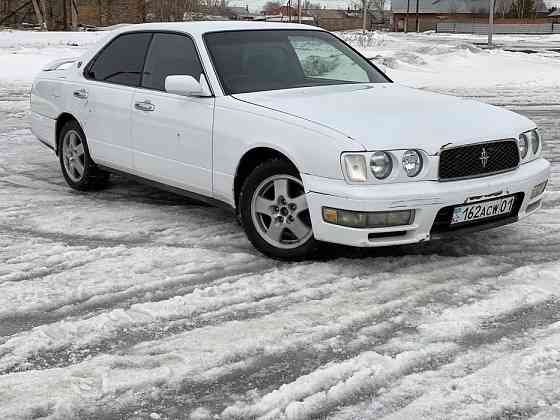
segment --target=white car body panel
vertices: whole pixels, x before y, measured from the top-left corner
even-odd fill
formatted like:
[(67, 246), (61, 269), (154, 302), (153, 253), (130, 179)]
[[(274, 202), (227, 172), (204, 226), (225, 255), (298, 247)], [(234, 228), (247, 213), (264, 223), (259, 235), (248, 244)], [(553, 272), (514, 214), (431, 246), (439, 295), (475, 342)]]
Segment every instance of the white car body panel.
[[(337, 238), (337, 243), (355, 246), (367, 247), (408, 244), (429, 240), (431, 235), (430, 231), (437, 213), (441, 208), (467, 202), (473, 197), (490, 198), (497, 193), (501, 196), (522, 192), (526, 194), (518, 214), (519, 220), (538, 210), (542, 203), (542, 195), (531, 199), (529, 194), (532, 188), (548, 179), (550, 168), (549, 163), (541, 158), (521, 166), (517, 171), (485, 177), (451, 182), (438, 182), (430, 181), (381, 185), (353, 186), (349, 188), (345, 182), (307, 175), (303, 175), (304, 182), (309, 191), (307, 195), (315, 238), (329, 242), (333, 238)], [(389, 228), (359, 229), (339, 226), (324, 222), (321, 217), (322, 206), (358, 211), (383, 211), (415, 208), (417, 213), (413, 225)], [(372, 233), (390, 232), (406, 231), (405, 235), (395, 237), (372, 239), (367, 236)], [(536, 204), (528, 213), (527, 210), (532, 204)]]
[[(245, 153), (257, 147), (264, 147), (276, 150), (288, 157), (302, 173), (320, 174), (325, 178), (343, 179), (339, 158), (342, 151), (362, 151), (363, 147), (358, 143), (335, 131), (296, 117), (252, 105), (227, 96), (216, 99), (216, 105), (214, 127), (214, 144), (219, 146), (214, 148), (214, 192), (217, 198), (223, 199), (234, 205), (232, 188), (238, 164)], [(249, 129), (235, 128), (241, 120)], [(337, 151), (334, 153), (322, 153), (322, 147)]]
[(322, 124), (349, 136), (362, 144), (366, 150), (383, 150), (420, 148), (431, 154), (437, 153), (443, 145), (451, 143), (455, 145), (498, 139), (516, 138), (520, 133), (534, 128), (535, 124), (526, 118), (507, 110), (470, 100), (418, 90), (390, 83), (330, 86), (250, 93), (234, 96), (245, 101), (297, 116)]
[(132, 109), (131, 131), (134, 142), (134, 169), (139, 175), (201, 194), (212, 195), (212, 133), (214, 106), (215, 98), (187, 98), (162, 92), (137, 89), (133, 103), (148, 101), (154, 105), (154, 111), (149, 112)]
[(48, 146), (53, 149), (55, 148), (55, 130), (56, 120), (45, 116), (36, 112), (31, 112), (31, 124), (33, 128), (33, 132), (38, 139), (42, 142)]
[[(542, 196), (529, 198), (531, 189), (548, 178), (549, 163), (541, 158), (521, 165), (518, 169), (503, 174), (453, 182), (437, 182), (438, 154), (442, 147), (518, 137), (519, 133), (536, 128), (535, 124), (526, 118), (512, 112), (473, 101), (416, 90), (390, 83), (342, 85), (225, 95), (202, 37), (207, 32), (228, 30), (275, 29), (320, 29), (306, 25), (238, 22), (200, 22), (134, 25), (118, 29), (73, 63), (68, 59), (60, 69), (57, 64), (39, 74), (32, 89), (32, 131), (43, 142), (56, 150), (56, 122), (64, 113), (75, 117), (85, 132), (92, 158), (98, 164), (185, 190), (235, 206), (234, 182), (239, 164), (245, 154), (256, 148), (268, 148), (284, 154), (299, 170), (305, 187), (315, 237), (320, 240), (358, 246), (375, 246), (416, 242), (429, 239), (436, 212), (442, 207), (463, 203), (475, 196), (523, 192), (525, 196), (518, 217), (525, 217), (529, 205), (535, 211)], [(185, 97), (168, 93), (88, 80), (83, 75), (84, 66), (112, 39), (128, 31), (170, 31), (188, 34), (195, 42), (212, 97)], [(341, 164), (341, 153), (417, 148), (425, 152), (429, 167), (416, 182), (390, 182), (351, 186), (345, 179)], [(391, 209), (415, 208), (417, 217), (404, 236), (374, 240), (368, 238), (368, 233), (384, 231), (379, 229), (355, 229), (328, 224), (322, 220), (321, 210), (323, 206), (352, 210), (379, 211)], [(154, 113), (134, 109), (135, 102), (149, 100), (156, 106)], [(87, 90), (87, 98), (77, 98), (74, 93), (82, 89)]]
[(92, 157), (97, 163), (114, 167), (121, 170), (128, 170), (133, 169), (133, 157), (131, 131), (131, 120), (133, 99), (136, 89), (130, 87), (89, 81), (83, 85), (89, 94), (86, 100), (74, 98), (75, 108), (84, 108), (83, 123), (82, 127), (86, 135)]

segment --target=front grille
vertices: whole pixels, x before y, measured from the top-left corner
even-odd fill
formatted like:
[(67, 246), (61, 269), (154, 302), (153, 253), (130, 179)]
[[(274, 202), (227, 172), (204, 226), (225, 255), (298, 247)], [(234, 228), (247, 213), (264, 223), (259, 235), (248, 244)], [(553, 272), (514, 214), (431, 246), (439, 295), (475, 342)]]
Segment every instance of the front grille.
[(440, 180), (450, 180), (483, 176), (506, 171), (516, 168), (519, 164), (519, 153), (517, 143), (514, 139), (505, 140), (461, 146), (445, 149), (440, 152), (439, 177)]

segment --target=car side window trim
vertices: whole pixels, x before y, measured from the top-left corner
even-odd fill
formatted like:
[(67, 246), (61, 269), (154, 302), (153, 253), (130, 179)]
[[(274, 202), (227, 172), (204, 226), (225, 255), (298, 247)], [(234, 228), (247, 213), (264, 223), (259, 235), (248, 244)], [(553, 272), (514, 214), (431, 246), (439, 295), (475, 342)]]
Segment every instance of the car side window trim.
[[(204, 62), (201, 58), (200, 50), (194, 38), (189, 33), (177, 31), (159, 30), (141, 30), (137, 31), (133, 31), (125, 32), (114, 37), (95, 54), (84, 68), (83, 75), (86, 80), (94, 81), (100, 83), (106, 83), (130, 88), (147, 90), (153, 92), (160, 92), (168, 94), (168, 92), (142, 87), (142, 83), (147, 57), (153, 41), (154, 35), (158, 33), (173, 34), (187, 37), (193, 42), (195, 49), (197, 58), (202, 68), (202, 73), (205, 77), (207, 86), (209, 87), (212, 97), (215, 97), (214, 89), (211, 85)], [(140, 33), (147, 33), (151, 34), (151, 38), (147, 46), (145, 53), (140, 80), (138, 86), (130, 86), (112, 82), (96, 80), (88, 77), (88, 73), (104, 50), (110, 46), (117, 39), (125, 35)]]
[(136, 88), (139, 86), (133, 86), (120, 83), (113, 82), (105, 80), (99, 80), (89, 77), (89, 73), (91, 69), (95, 64), (104, 51), (112, 45), (115, 41), (124, 36), (134, 34), (143, 34), (147, 33), (151, 35), (150, 39), (147, 44), (146, 49), (143, 60), (139, 83), (141, 83), (141, 79), (143, 74), (147, 53), (151, 45), (153, 38), (153, 31), (131, 31), (129, 32), (125, 32), (118, 35), (113, 38), (108, 42), (95, 54), (84, 68), (82, 74), (86, 80), (101, 83), (107, 83), (107, 84), (120, 86), (128, 88)]
[(206, 84), (209, 88), (211, 93), (211, 97), (215, 97), (214, 91), (211, 85), (197, 44), (194, 38), (190, 34), (183, 32), (174, 31), (166, 30), (158, 30), (156, 31), (149, 31), (152, 33), (152, 37), (147, 49), (143, 67), (142, 72), (140, 83), (136, 88), (145, 90), (153, 92), (160, 92), (166, 94), (171, 94), (168, 92), (143, 86), (144, 72), (148, 56), (153, 42), (156, 34), (168, 34), (182, 36), (188, 38), (192, 43), (196, 52), (196, 57), (200, 65), (202, 71), (201, 74), (206, 78)]

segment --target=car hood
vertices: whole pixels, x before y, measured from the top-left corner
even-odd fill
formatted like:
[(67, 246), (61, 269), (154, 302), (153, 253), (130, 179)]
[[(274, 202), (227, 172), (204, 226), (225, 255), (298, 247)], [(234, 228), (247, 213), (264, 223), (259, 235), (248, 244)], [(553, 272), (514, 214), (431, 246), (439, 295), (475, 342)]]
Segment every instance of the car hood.
[(428, 154), (436, 154), (444, 145), (453, 145), (509, 138), (515, 138), (524, 131), (534, 128), (534, 124), (526, 118), (508, 110), (470, 100), (410, 88), (391, 83), (376, 84), (341, 85), (238, 94), (233, 97), (252, 104), (295, 116), (330, 128), (349, 137), (362, 144), (365, 150), (417, 148), (425, 150)]

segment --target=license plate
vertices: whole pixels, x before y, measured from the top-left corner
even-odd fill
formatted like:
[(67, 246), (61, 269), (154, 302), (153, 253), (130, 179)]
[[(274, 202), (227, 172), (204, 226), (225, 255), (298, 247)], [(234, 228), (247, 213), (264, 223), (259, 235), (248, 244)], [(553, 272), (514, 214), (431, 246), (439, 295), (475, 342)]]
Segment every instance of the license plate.
[(512, 211), (515, 198), (515, 196), (510, 196), (505, 198), (462, 206), (454, 208), (451, 224), (461, 223), (488, 218), (500, 215), (508, 214)]

